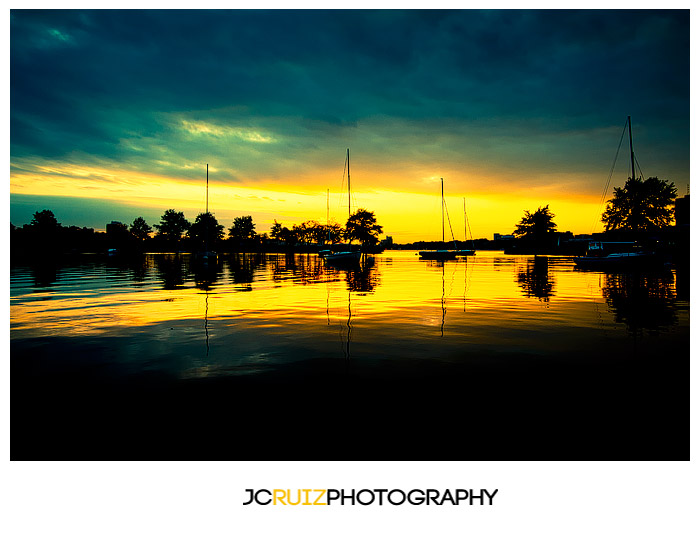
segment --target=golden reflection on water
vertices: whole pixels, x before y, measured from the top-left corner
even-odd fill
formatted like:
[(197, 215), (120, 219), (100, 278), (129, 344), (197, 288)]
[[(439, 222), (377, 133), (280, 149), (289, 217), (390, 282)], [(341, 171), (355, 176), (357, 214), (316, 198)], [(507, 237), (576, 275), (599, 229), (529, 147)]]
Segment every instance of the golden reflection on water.
[(149, 255), (138, 261), (113, 265), (97, 263), (46, 272), (28, 268), (14, 268), (11, 279), (11, 337), (104, 335), (119, 327), (144, 328), (174, 322), (201, 320), (208, 337), (215, 321), (219, 331), (245, 319), (264, 329), (282, 328), (302, 331), (313, 326), (345, 325), (348, 331), (401, 325), (412, 327), (418, 335), (425, 327), (431, 335), (445, 336), (445, 329), (475, 330), (488, 328), (492, 336), (495, 330), (543, 330), (549, 326), (592, 327), (620, 324), (651, 329), (685, 322), (685, 315), (676, 308), (675, 272), (668, 270), (661, 275), (637, 278), (576, 270), (571, 258), (505, 256), (499, 252), (478, 252), (476, 256), (451, 262), (420, 261), (415, 252), (393, 251), (375, 256), (359, 270), (346, 270), (327, 267), (316, 255), (236, 255), (225, 258), (216, 269), (203, 274), (191, 269), (188, 256)]

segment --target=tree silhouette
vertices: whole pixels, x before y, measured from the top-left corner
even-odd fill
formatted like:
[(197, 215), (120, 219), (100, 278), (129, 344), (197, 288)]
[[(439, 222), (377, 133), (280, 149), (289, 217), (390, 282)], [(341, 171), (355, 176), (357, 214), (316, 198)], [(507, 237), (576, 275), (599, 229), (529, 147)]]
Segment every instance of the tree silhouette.
[(623, 188), (615, 188), (613, 198), (607, 201), (607, 205), (601, 219), (605, 226), (606, 231), (619, 229), (636, 231), (645, 230), (654, 230), (669, 226), (673, 219), (673, 202), (677, 194), (677, 190), (674, 183), (652, 177), (645, 180), (638, 178), (628, 178)]
[(303, 243), (321, 243), (325, 241), (325, 237), (327, 232), (326, 227), (314, 220), (308, 220), (298, 225), (293, 225), (292, 230), (296, 235), (299, 241)]
[(288, 246), (292, 246), (298, 242), (298, 236), (295, 230), (291, 230), (286, 227), (282, 227), (279, 233), (279, 239), (283, 241)]
[(129, 230), (132, 235), (133, 236), (140, 241), (143, 241), (149, 238), (150, 234), (152, 231), (152, 227), (147, 223), (143, 217), (136, 217), (132, 223)]
[(324, 226), (324, 236), (326, 240), (333, 244), (339, 243), (342, 239), (344, 230), (341, 225), (336, 222), (334, 222)]
[(376, 223), (376, 218), (373, 212), (360, 208), (348, 218), (345, 231), (346, 238), (351, 242), (357, 240), (364, 245), (376, 245), (379, 241), (378, 235), (382, 233), (382, 227)]
[(112, 223), (107, 224), (106, 228), (106, 232), (108, 236), (116, 236), (123, 237), (129, 234), (129, 229), (127, 225), (121, 222), (115, 221), (110, 222)]
[(547, 235), (555, 231), (557, 226), (553, 221), (555, 215), (551, 213), (548, 204), (544, 207), (540, 207), (533, 213), (526, 211), (519, 224), (518, 223), (513, 233), (516, 237), (534, 241), (538, 243), (542, 243)]
[(189, 221), (186, 219), (183, 212), (177, 212), (173, 209), (167, 209), (164, 213), (159, 224), (155, 224), (155, 228), (157, 229), (157, 236), (162, 237), (168, 241), (178, 244), (182, 237), (183, 233), (189, 229), (190, 225)]
[(51, 210), (42, 210), (34, 213), (33, 218), (29, 225), (36, 231), (41, 234), (53, 233), (61, 227), (61, 225), (57, 220), (55, 216)]
[(131, 236), (127, 225), (121, 222), (113, 221), (106, 226), (107, 243), (109, 247), (121, 249), (126, 247)]
[(43, 210), (34, 213), (33, 218), (29, 225), (23, 226), (28, 232), (28, 238), (38, 246), (43, 252), (55, 252), (62, 247), (63, 237), (63, 228), (50, 210)]
[(196, 217), (195, 221), (190, 227), (188, 231), (188, 235), (200, 249), (207, 246), (211, 247), (215, 247), (219, 240), (223, 239), (224, 233), (224, 226), (219, 224), (214, 215), (209, 212), (201, 213)]
[(245, 240), (255, 238), (255, 224), (253, 223), (252, 216), (242, 216), (234, 218), (233, 224), (228, 231), (229, 237), (235, 240)]
[(280, 240), (283, 228), (282, 224), (281, 224), (275, 220), (274, 219), (274, 223), (271, 228), (270, 232), (270, 236), (271, 238), (276, 240)]

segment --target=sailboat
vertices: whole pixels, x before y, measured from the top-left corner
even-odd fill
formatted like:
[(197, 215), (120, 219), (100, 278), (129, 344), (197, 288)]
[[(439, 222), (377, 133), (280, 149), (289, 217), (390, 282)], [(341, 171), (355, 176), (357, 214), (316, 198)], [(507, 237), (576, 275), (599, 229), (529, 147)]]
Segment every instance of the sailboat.
[[(585, 256), (574, 257), (575, 264), (578, 268), (607, 269), (631, 269), (662, 261), (661, 257), (652, 252), (645, 251), (635, 242), (607, 242), (595, 241), (589, 243)], [(626, 125), (629, 129), (629, 136), (631, 167), (631, 177), (635, 178), (635, 159), (632, 140), (631, 116), (628, 116)]]
[[(457, 250), (440, 249), (436, 250), (429, 250), (419, 251), (420, 258), (428, 260), (452, 260), (456, 258)], [(442, 234), (442, 244), (445, 240), (444, 235), (444, 215), (445, 211), (444, 198), (444, 187), (443, 178), (441, 178), (441, 196)]]
[[(472, 249), (465, 249), (457, 250), (457, 256), (471, 256), (475, 255), (475, 252), (473, 242), (473, 237), (472, 240)], [(464, 204), (464, 223), (465, 243), (467, 240), (467, 226), (466, 203), (466, 198), (463, 198)], [(471, 230), (470, 233), (471, 236)]]
[[(347, 264), (359, 262), (362, 252), (358, 250), (356, 251), (340, 251), (336, 252), (325, 250), (323, 253), (323, 258), (327, 263), (334, 264)], [(348, 191), (348, 217), (351, 217), (351, 200), (350, 177), (350, 166), (349, 147), (347, 150), (347, 157)]]
[[(331, 237), (329, 211), (329, 205), (330, 191), (331, 190), (327, 189), (327, 216), (326, 220), (327, 222), (328, 238), (329, 248), (331, 243)], [(318, 251), (318, 256), (323, 257), (332, 253), (331, 249), (323, 249)]]
[(208, 163), (206, 166), (206, 212), (207, 216), (205, 232), (205, 245), (204, 250), (197, 253), (196, 258), (203, 266), (207, 266), (211, 263), (216, 263), (218, 259), (218, 256), (216, 252), (210, 251), (209, 246), (209, 233), (208, 224), (209, 220), (208, 217), (209, 213), (208, 208)]

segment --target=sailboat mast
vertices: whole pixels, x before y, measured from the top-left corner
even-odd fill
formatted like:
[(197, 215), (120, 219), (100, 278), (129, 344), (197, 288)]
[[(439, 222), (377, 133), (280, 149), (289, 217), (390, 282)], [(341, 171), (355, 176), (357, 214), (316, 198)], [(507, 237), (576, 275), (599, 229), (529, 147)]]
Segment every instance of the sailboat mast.
[(464, 225), (465, 243), (467, 239), (467, 228), (466, 209), (466, 198), (463, 198), (464, 212)]
[(630, 178), (634, 179), (635, 177), (635, 169), (634, 154), (633, 150), (632, 135), (631, 118), (629, 115), (628, 117), (629, 134), (630, 148), (631, 163), (632, 177)]
[(208, 255), (209, 247), (208, 225), (209, 221), (208, 218), (209, 214), (208, 207), (208, 162), (206, 165), (206, 199), (205, 232), (205, 251)]
[(347, 150), (347, 158), (348, 180), (348, 215), (350, 218), (351, 214), (351, 200), (350, 179), (350, 166), (349, 147)]
[(330, 233), (331, 233), (330, 229), (329, 210), (329, 195), (330, 190), (328, 188), (327, 191), (327, 228), (328, 240), (329, 244), (331, 242), (330, 237)]
[(442, 229), (442, 242), (444, 243), (445, 240), (444, 235), (444, 187), (443, 178), (441, 178), (441, 207)]

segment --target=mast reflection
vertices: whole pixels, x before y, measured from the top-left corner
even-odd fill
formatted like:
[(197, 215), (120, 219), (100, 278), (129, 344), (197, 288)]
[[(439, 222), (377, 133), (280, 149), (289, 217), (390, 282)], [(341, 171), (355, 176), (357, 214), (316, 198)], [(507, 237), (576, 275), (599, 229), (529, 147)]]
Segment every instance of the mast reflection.
[(346, 338), (344, 342), (345, 344), (343, 349), (346, 363), (346, 368), (349, 364), (350, 358), (350, 351), (351, 335), (353, 327), (352, 326), (352, 319), (351, 296), (352, 292), (348, 289), (348, 313), (346, 325), (347, 328), (346, 333)]
[[(425, 264), (428, 269), (438, 271), (440, 272), (441, 282), (441, 291), (440, 300), (441, 310), (440, 333), (440, 337), (444, 337), (444, 329), (446, 321), (447, 309), (447, 304), (448, 294), (446, 293), (445, 266), (446, 261), (440, 260), (430, 260)], [(449, 295), (451, 296), (452, 292), (452, 288), (456, 271), (459, 261), (455, 262), (453, 261), (448, 264), (454, 267), (452, 274), (452, 276)], [(466, 289), (464, 295), (466, 297)], [(466, 264), (466, 259), (463, 260)], [(466, 310), (466, 305), (464, 307)]]
[(205, 290), (205, 307), (204, 326), (205, 332), (206, 352), (206, 356), (208, 359), (210, 350), (209, 343), (209, 337), (208, 314), (208, 298), (209, 294), (208, 290)]
[(446, 313), (445, 286), (445, 273), (444, 262), (441, 262), (442, 266), (442, 285), (441, 306), (442, 312), (440, 332), (440, 337), (444, 337), (444, 329)]
[(345, 277), (347, 285), (349, 291), (360, 293), (372, 293), (379, 282), (379, 274), (373, 257), (365, 257), (359, 264), (345, 268), (333, 267), (332, 270), (345, 272)]
[(222, 273), (222, 267), (220, 263), (202, 264), (196, 264), (194, 263), (190, 265), (194, 277), (195, 287), (201, 290), (209, 291), (216, 284)]

